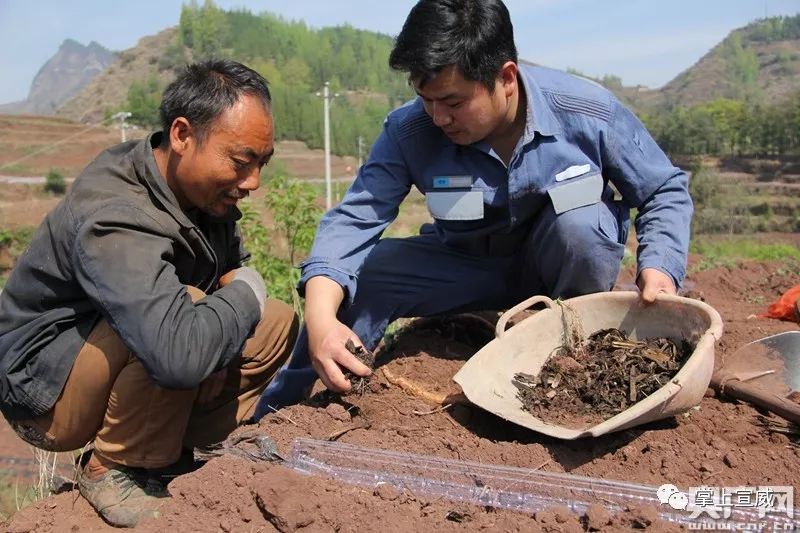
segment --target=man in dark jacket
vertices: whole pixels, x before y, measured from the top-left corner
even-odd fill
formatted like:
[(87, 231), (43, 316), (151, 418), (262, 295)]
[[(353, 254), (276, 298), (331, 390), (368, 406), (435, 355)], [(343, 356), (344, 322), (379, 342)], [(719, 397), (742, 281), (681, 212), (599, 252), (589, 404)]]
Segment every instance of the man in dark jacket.
[(273, 122), (267, 81), (249, 68), (228, 60), (191, 65), (165, 92), (160, 108), (163, 130), (141, 140), (121, 144), (102, 153), (75, 181), (68, 195), (46, 218), (0, 294), (0, 409), (22, 439), (37, 447), (54, 451), (74, 450), (93, 442), (93, 454), (79, 476), (79, 492), (114, 526), (134, 526), (141, 518), (155, 516), (166, 492), (149, 471), (177, 462), (182, 449), (222, 441), (240, 422), (250, 417), (258, 397), (290, 353), (298, 328), (296, 316), (288, 305), (266, 298), (266, 288), (258, 272), (241, 264), (250, 256), (242, 248), (236, 222), (241, 216), (235, 204), (259, 186), (260, 171), (273, 154)]

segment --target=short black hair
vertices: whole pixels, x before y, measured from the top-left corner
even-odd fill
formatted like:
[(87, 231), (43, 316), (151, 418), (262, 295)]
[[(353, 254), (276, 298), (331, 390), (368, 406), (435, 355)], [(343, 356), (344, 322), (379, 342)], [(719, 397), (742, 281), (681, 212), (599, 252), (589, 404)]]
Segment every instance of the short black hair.
[(214, 121), (226, 110), (233, 106), (242, 96), (249, 95), (260, 98), (267, 110), (271, 108), (271, 96), (267, 82), (260, 74), (240, 63), (225, 59), (216, 59), (188, 65), (182, 73), (165, 89), (159, 109), (163, 131), (162, 144), (168, 142), (168, 132), (175, 119), (184, 116), (190, 123), (199, 143), (204, 141)]
[(508, 61), (517, 62), (517, 54), (509, 12), (501, 0), (420, 0), (412, 9), (397, 38), (389, 59), (390, 68), (400, 71), (409, 72), (411, 79), (421, 87), (445, 68), (451, 65), (456, 65), (467, 80), (482, 82), (492, 92), (495, 80), (503, 64)]

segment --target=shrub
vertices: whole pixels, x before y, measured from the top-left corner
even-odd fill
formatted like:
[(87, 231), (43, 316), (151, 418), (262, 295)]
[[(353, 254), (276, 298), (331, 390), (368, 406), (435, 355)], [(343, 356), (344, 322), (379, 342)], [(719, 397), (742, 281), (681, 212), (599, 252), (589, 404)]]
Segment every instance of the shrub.
[(45, 179), (45, 183), (44, 187), (45, 191), (54, 194), (64, 194), (66, 190), (66, 181), (63, 175), (56, 170), (50, 170)]
[(293, 305), (297, 312), (301, 313), (299, 298), (295, 289), (300, 276), (296, 266), (309, 252), (322, 211), (316, 202), (317, 195), (312, 185), (282, 175), (278, 175), (270, 179), (265, 189), (264, 207), (269, 211), (273, 224), (268, 228), (263, 224), (260, 209), (250, 201), (245, 202), (240, 206), (243, 215), (240, 224), (245, 247), (252, 255), (248, 264), (260, 273), (265, 280), (270, 295)]

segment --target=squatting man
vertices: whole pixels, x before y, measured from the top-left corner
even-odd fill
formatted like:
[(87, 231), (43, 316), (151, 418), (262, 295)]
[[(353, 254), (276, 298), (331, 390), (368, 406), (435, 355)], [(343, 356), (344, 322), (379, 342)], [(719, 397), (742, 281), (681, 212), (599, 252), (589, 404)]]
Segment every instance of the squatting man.
[(183, 451), (222, 440), (245, 419), (250, 418), (261, 392), (290, 354), (299, 324), (291, 307), (268, 297), (261, 275), (242, 264), (250, 257), (243, 247), (236, 221), (242, 216), (235, 204), (259, 186), (260, 172), (273, 153), (273, 121), (267, 81), (251, 69), (229, 60), (190, 65), (165, 91), (160, 108), (163, 129), (142, 140), (125, 143), (106, 150), (76, 178), (68, 194), (44, 220), (26, 252), (20, 258), (0, 297), (0, 409), (22, 440), (45, 450), (68, 451), (91, 445), (89, 459), (78, 475), (79, 493), (113, 526), (134, 526), (143, 518), (156, 516), (167, 494), (157, 470), (179, 461)]
[[(519, 63), (509, 12), (500, 0), (421, 0), (412, 8), (390, 54), (390, 67), (407, 73), (417, 98), (389, 114), (368, 158), (341, 203), (323, 216), (309, 257), (304, 261), (298, 289), (305, 297), (305, 322), (290, 362), (266, 390), (255, 415), (302, 400), (317, 376), (333, 391), (346, 391), (350, 386), (341, 369), (363, 376), (370, 372), (344, 347), (348, 338), (374, 349), (388, 324), (397, 318), (509, 307), (536, 293), (560, 299), (611, 289), (618, 275), (628, 233), (630, 208), (637, 208), (637, 282), (644, 302), (653, 302), (659, 293), (675, 294), (685, 275), (692, 205), (684, 172), (672, 165), (637, 118), (607, 90), (594, 83), (559, 71)], [(423, 226), (418, 237), (379, 239), (413, 185), (424, 194), (433, 222)]]

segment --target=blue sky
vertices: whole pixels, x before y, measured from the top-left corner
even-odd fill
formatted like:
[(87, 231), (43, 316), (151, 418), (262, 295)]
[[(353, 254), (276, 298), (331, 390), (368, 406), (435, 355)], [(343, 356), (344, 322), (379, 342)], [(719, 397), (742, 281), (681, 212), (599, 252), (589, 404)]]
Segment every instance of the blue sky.
[[(626, 85), (644, 84), (656, 89), (692, 65), (732, 30), (764, 16), (800, 14), (800, 0), (505, 0), (514, 21), (516, 41), (521, 57), (551, 67), (563, 69), (571, 67), (592, 76), (619, 75)], [(120, 2), (105, 0), (0, 0), (0, 103), (25, 99), (36, 71), (56, 52), (63, 39), (72, 38), (87, 45), (92, 39), (113, 50), (122, 50), (135, 45), (139, 38), (177, 24), (182, 2), (178, 0), (143, 0)], [(397, 35), (414, 0), (216, 0), (222, 8), (245, 7), (254, 12), (269, 11), (318, 27), (349, 23), (355, 27)]]

